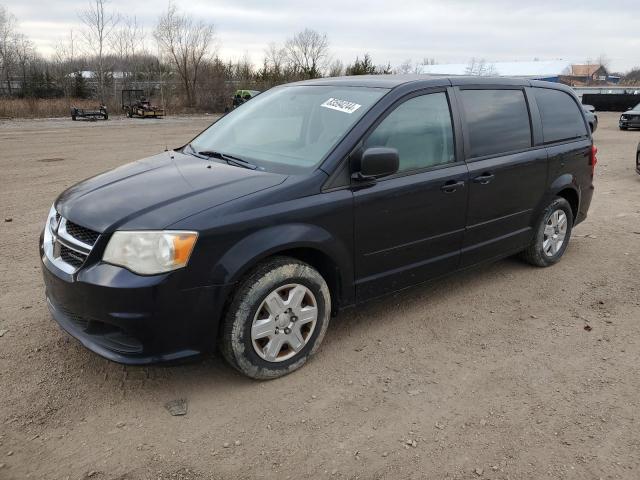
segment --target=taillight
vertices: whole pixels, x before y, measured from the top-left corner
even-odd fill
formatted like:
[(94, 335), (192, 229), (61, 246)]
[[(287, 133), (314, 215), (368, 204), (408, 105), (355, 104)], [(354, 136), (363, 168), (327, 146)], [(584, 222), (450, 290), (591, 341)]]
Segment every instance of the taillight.
[(594, 176), (595, 172), (595, 168), (598, 162), (597, 157), (598, 150), (596, 146), (594, 144), (592, 147), (589, 164), (591, 167), (591, 173), (592, 177)]

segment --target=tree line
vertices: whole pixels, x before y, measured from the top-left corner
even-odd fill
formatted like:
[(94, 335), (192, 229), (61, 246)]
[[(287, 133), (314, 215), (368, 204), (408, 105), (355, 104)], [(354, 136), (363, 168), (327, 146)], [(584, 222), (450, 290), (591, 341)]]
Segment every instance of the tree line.
[[(46, 58), (39, 54), (32, 41), (18, 30), (16, 18), (0, 4), (0, 95), (18, 97), (49, 98), (58, 97), (93, 98), (103, 103), (117, 104), (120, 89), (141, 88), (148, 94), (161, 96), (163, 102), (193, 108), (222, 109), (235, 88), (264, 90), (278, 84), (299, 80), (328, 76), (403, 73), (420, 73), (422, 66), (436, 63), (432, 57), (415, 63), (410, 59), (393, 68), (390, 64), (376, 64), (367, 52), (347, 64), (332, 57), (327, 34), (306, 28), (294, 34), (281, 44), (271, 43), (266, 46), (261, 63), (255, 66), (247, 55), (237, 60), (224, 60), (216, 52), (217, 41), (213, 24), (184, 13), (171, 2), (150, 31), (145, 30), (136, 17), (123, 15), (111, 8), (108, 0), (87, 0), (87, 5), (77, 13), (82, 28), (70, 31), (66, 39), (56, 45), (52, 56)], [(483, 61), (471, 60), (469, 74), (490, 74), (491, 67)]]
[(39, 54), (33, 42), (18, 31), (16, 18), (0, 4), (0, 95), (20, 97), (48, 98), (59, 97), (94, 98), (102, 102), (117, 101), (118, 91), (124, 88), (140, 87), (149, 93), (160, 93), (168, 98), (179, 98), (186, 107), (221, 108), (235, 87), (263, 90), (285, 82), (329, 76), (418, 72), (420, 65), (433, 62), (430, 58), (414, 65), (409, 59), (395, 69), (389, 64), (376, 66), (368, 52), (346, 65), (331, 57), (329, 40), (326, 34), (307, 28), (295, 33), (282, 44), (271, 43), (266, 46), (261, 64), (255, 66), (246, 55), (238, 60), (223, 60), (216, 52), (215, 25), (182, 12), (173, 3), (162, 13), (151, 31), (146, 31), (135, 16), (122, 15), (111, 8), (107, 0), (90, 0), (78, 14), (82, 28), (68, 32), (68, 37), (56, 45), (54, 54), (47, 58)]

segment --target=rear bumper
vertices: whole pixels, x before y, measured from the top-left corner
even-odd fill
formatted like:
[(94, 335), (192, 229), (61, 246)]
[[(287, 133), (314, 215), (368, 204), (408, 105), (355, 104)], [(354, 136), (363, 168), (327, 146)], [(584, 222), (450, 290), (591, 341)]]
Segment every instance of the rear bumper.
[(573, 225), (576, 225), (586, 220), (594, 192), (594, 187), (592, 183), (588, 188), (584, 189), (581, 193), (580, 199), (579, 210)]
[(213, 348), (215, 344), (218, 322), (229, 289), (224, 286), (213, 286), (184, 289), (180, 288), (178, 275), (139, 276), (125, 269), (108, 264), (100, 263), (87, 267), (72, 275), (63, 272), (50, 262), (45, 255), (41, 255), (47, 302), (52, 316), (63, 329), (78, 340), (88, 349), (108, 359), (119, 363), (135, 365), (174, 361), (197, 356)]

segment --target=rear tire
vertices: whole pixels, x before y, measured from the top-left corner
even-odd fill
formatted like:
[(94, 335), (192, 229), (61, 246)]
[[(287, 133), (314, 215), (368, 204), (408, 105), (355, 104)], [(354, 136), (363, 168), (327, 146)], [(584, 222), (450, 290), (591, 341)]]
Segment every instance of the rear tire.
[(330, 292), (324, 278), (310, 265), (289, 257), (276, 257), (255, 268), (240, 285), (226, 313), (220, 341), (221, 351), (230, 365), (249, 377), (262, 380), (278, 378), (301, 368), (317, 351), (324, 337), (329, 324), (331, 308)]
[(574, 219), (571, 207), (567, 200), (557, 196), (545, 209), (536, 225), (534, 237), (530, 245), (522, 252), (521, 256), (524, 260), (532, 265), (539, 267), (547, 267), (556, 263), (560, 260), (567, 248), (571, 236)]
[(628, 130), (628, 127), (620, 127), (619, 126), (620, 130), (624, 131)]

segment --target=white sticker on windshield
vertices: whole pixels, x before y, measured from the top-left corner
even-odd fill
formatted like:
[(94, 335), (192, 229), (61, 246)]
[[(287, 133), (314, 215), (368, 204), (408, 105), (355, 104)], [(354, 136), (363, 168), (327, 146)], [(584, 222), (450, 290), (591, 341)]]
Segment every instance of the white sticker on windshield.
[(339, 111), (345, 113), (351, 114), (361, 107), (361, 105), (353, 102), (332, 98), (330, 98), (320, 106), (323, 107)]

